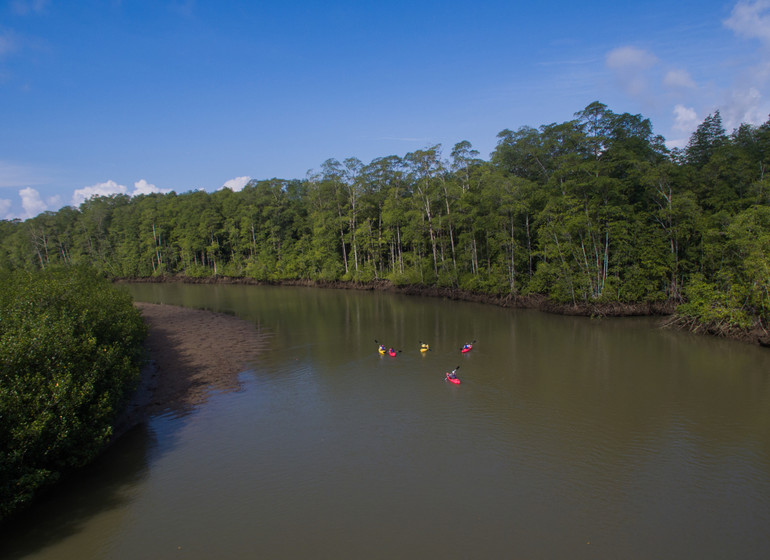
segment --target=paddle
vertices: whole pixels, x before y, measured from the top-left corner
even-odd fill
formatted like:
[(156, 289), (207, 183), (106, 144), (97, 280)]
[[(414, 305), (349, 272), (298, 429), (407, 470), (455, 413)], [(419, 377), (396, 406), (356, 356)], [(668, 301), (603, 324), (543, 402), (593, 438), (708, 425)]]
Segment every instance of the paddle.
[[(444, 381), (447, 381), (449, 378), (449, 373), (446, 373), (444, 379)], [(460, 365), (457, 365), (452, 372), (453, 373), (457, 371), (459, 369)]]
[(380, 344), (377, 339), (374, 339), (375, 343), (378, 345), (378, 350), (380, 354), (382, 354), (386, 353), (385, 346), (384, 344)]

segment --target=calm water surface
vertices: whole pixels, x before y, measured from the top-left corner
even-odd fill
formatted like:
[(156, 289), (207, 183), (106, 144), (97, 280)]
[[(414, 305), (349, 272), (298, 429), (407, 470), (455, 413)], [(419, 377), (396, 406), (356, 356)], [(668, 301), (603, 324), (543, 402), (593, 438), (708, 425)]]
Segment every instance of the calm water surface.
[[(653, 319), (589, 320), (472, 304), (373, 293), (278, 287), (172, 285), (131, 285), (130, 290), (138, 300), (231, 312), (253, 322), (270, 337), (269, 349), (241, 375), (242, 391), (216, 395), (197, 411), (184, 416), (161, 415), (126, 436), (92, 467), (59, 489), (0, 534), (0, 557), (45, 559), (228, 558), (420, 558), (601, 559), (770, 558), (770, 352), (762, 348), (661, 330)], [(401, 350), (397, 358), (378, 355), (374, 339)], [(444, 372), (459, 365), (460, 386), (443, 382)], [(459, 346), (476, 339), (471, 353), (461, 356)], [(433, 351), (421, 355), (418, 341), (430, 342)]]

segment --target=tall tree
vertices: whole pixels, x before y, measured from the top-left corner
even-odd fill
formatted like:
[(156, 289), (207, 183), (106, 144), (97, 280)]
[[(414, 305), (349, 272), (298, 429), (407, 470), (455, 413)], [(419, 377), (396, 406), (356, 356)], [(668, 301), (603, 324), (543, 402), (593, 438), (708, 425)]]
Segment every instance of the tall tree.
[(719, 110), (707, 116), (691, 136), (685, 149), (684, 155), (686, 163), (699, 169), (706, 165), (719, 147), (726, 141), (726, 135)]
[(434, 278), (438, 278), (438, 266), (437, 233), (434, 222), (434, 212), (436, 179), (443, 173), (443, 165), (441, 161), (441, 145), (436, 145), (426, 149), (408, 153), (404, 159), (409, 168), (415, 191), (419, 198), (419, 203), (427, 223), (433, 260), (433, 270)]

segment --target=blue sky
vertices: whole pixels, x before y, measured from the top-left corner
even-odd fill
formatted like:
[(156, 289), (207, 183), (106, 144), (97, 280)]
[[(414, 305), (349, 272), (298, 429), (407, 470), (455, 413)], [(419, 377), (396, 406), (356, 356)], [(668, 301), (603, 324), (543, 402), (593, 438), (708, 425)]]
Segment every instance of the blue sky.
[(642, 113), (671, 146), (683, 146), (693, 129), (717, 108), (728, 131), (742, 122), (763, 123), (770, 113), (770, 0), (598, 2), (432, 1), (301, 1), (287, 2), (176, 0), (12, 0), (0, 2), (0, 219), (25, 218), (82, 202), (88, 195), (198, 189), (240, 188), (247, 179), (304, 178), (329, 158), (358, 157), (362, 162), (441, 144), (446, 158), (456, 143), (467, 139), (487, 160), (501, 130), (565, 121), (598, 99), (615, 112)]

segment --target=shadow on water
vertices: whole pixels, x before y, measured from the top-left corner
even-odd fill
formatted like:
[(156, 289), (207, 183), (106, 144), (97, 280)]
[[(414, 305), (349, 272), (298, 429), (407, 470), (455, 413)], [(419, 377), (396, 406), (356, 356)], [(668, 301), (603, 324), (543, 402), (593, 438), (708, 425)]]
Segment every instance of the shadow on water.
[(198, 309), (189, 309), (180, 307), (138, 304), (151, 333), (145, 345), (155, 365), (143, 383), (151, 388), (148, 399), (138, 407), (150, 415), (171, 414), (177, 417), (191, 413), (207, 400), (212, 393), (238, 391), (240, 387), (237, 376), (245, 364), (251, 363), (266, 344), (266, 335), (247, 322), (233, 319), (234, 315), (219, 313), (208, 313)]
[(158, 447), (155, 435), (147, 424), (140, 424), (127, 432), (90, 465), (72, 474), (45, 494), (34, 504), (0, 526), (0, 558), (23, 558), (37, 553), (79, 532), (99, 514), (113, 510), (118, 510), (131, 499), (131, 490), (148, 476), (151, 459), (157, 453)]

